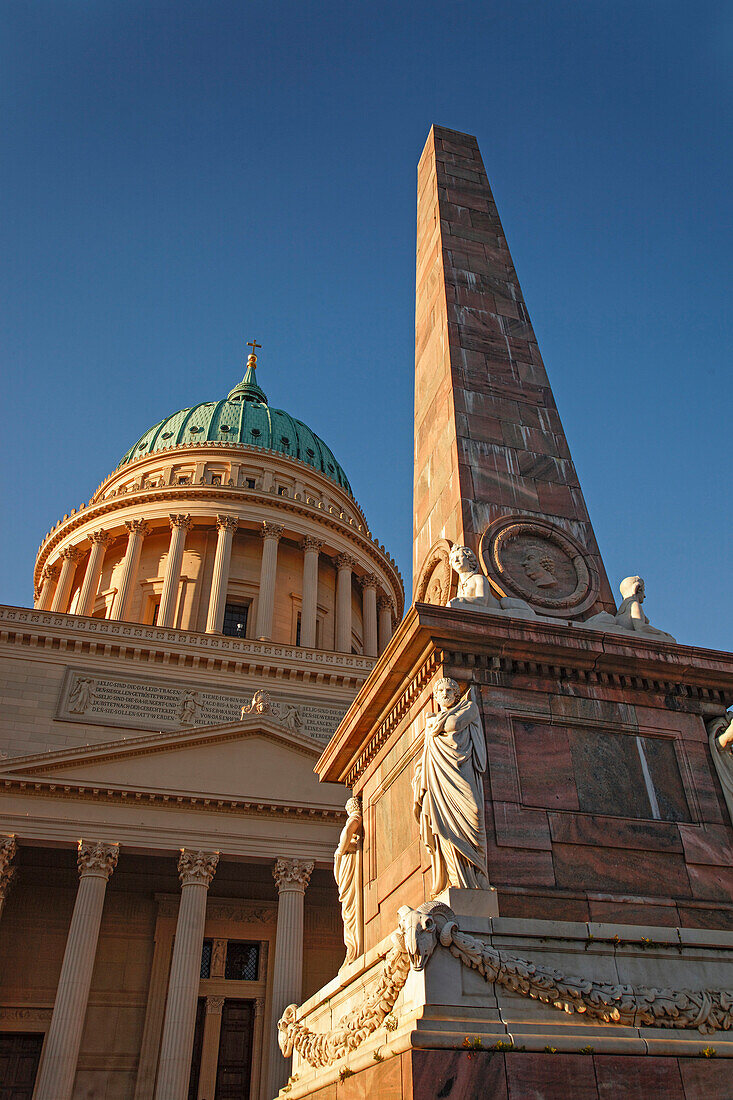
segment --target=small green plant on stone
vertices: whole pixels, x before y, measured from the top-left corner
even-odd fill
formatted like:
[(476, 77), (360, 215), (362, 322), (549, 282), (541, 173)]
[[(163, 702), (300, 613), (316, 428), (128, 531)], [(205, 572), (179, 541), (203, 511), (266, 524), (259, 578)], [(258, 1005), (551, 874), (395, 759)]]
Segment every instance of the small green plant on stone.
[(340, 1070), (339, 1075), (339, 1079), (342, 1084), (346, 1079), (347, 1079), (355, 1075), (353, 1071), (347, 1067), (345, 1067)]
[(700, 1054), (701, 1057), (710, 1058), (716, 1057), (717, 1052), (714, 1047), (706, 1047), (701, 1049)]
[(384, 1062), (384, 1056), (380, 1054), (378, 1047), (373, 1053), (373, 1060), (378, 1063)]
[(545, 1046), (544, 1048), (544, 1052), (546, 1053), (553, 1054), (557, 1053), (557, 1048), (556, 1048), (552, 1046)]
[(398, 1025), (397, 1020), (392, 1014), (388, 1014), (383, 1021), (385, 1029), (389, 1032), (392, 1032), (396, 1030)]
[(595, 1048), (589, 1045), (579, 1049), (579, 1053), (586, 1055), (593, 1055)]
[(506, 1042), (501, 1040), (494, 1044), (492, 1049), (502, 1052), (511, 1051), (515, 1049), (513, 1041)]
[(466, 1036), (462, 1044), (463, 1048), (469, 1051), (468, 1056), (470, 1060), (475, 1054), (483, 1049), (482, 1040), (480, 1036), (476, 1036), (472, 1037)]

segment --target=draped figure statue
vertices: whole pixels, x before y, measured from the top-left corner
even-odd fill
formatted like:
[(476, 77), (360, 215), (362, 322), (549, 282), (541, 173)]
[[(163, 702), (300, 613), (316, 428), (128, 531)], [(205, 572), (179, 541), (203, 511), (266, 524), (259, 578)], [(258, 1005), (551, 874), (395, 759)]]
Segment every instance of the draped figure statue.
[(715, 718), (707, 722), (707, 727), (711, 752), (714, 765), (720, 781), (729, 813), (733, 820), (733, 716), (729, 711), (726, 715)]
[(337, 884), (342, 916), (344, 940), (346, 948), (346, 956), (343, 966), (353, 961), (362, 953), (361, 934), (361, 891), (362, 813), (361, 804), (358, 798), (352, 797), (346, 801), (347, 821), (340, 835), (338, 846), (334, 854), (334, 876)]
[(489, 889), (482, 776), (487, 766), (486, 745), (478, 707), (468, 693), (461, 701), (459, 686), (453, 679), (445, 678), (437, 682), (433, 694), (440, 711), (426, 719), (423, 751), (413, 779), (413, 808), (420, 827), (420, 836), (430, 855), (432, 867), (432, 897), (436, 896), (449, 886), (478, 889)]

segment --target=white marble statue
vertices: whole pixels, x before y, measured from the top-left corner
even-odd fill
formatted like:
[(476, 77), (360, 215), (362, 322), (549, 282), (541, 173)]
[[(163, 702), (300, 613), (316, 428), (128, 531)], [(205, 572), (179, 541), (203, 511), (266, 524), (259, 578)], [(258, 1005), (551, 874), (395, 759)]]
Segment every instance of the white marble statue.
[(582, 622), (574, 624), (581, 627), (607, 631), (635, 632), (643, 636), (657, 638), (673, 642), (677, 641), (673, 636), (652, 626), (651, 625), (641, 606), (645, 598), (645, 586), (642, 577), (635, 576), (625, 578), (619, 586), (623, 601), (615, 615), (605, 612), (601, 612)]
[(510, 597), (496, 598), (491, 591), (488, 579), (481, 573), (476, 556), (468, 546), (457, 545), (452, 547), (449, 556), (449, 563), (458, 576), (457, 596), (448, 601), (447, 607), (481, 611), (488, 611), (499, 614), (504, 612), (515, 617), (533, 618), (537, 615), (526, 601)]
[(728, 714), (714, 718), (707, 723), (711, 752), (715, 768), (719, 778), (730, 815), (733, 821), (733, 714)]
[(353, 797), (346, 801), (347, 821), (340, 835), (338, 846), (334, 853), (334, 876), (337, 884), (342, 917), (344, 942), (346, 947), (345, 965), (355, 960), (362, 953), (361, 930), (361, 863), (363, 832), (362, 827), (362, 812), (360, 799)]
[(489, 889), (482, 776), (487, 766), (486, 744), (479, 710), (469, 691), (461, 700), (459, 686), (454, 680), (445, 678), (437, 682), (433, 695), (440, 711), (426, 719), (423, 750), (413, 778), (413, 808), (420, 827), (420, 836), (430, 855), (432, 866), (432, 897), (436, 896), (449, 886), (478, 889)]

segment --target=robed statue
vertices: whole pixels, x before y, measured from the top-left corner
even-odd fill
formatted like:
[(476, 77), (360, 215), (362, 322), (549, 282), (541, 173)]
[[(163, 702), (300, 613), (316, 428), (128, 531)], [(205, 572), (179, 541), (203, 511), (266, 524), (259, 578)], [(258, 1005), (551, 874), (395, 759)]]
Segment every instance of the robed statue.
[(352, 797), (346, 801), (347, 821), (340, 835), (338, 846), (334, 854), (334, 876), (337, 883), (342, 916), (344, 941), (347, 950), (343, 966), (355, 960), (362, 951), (361, 934), (362, 919), (361, 912), (361, 861), (363, 833), (362, 828), (362, 812), (360, 799)]
[(414, 812), (419, 824), (421, 838), (430, 855), (432, 867), (432, 897), (438, 896), (448, 886), (477, 889), (489, 889), (482, 777), (487, 765), (486, 744), (479, 710), (469, 691), (461, 700), (459, 686), (453, 679), (445, 678), (438, 681), (434, 690), (434, 699), (440, 711), (426, 719), (423, 750), (413, 780)]

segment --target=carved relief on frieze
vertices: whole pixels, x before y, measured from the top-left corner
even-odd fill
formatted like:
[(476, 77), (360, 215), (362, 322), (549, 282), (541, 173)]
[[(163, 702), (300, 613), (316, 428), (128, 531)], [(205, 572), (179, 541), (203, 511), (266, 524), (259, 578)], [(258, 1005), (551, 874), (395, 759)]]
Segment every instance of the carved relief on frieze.
[(591, 556), (572, 536), (549, 521), (518, 516), (508, 516), (495, 521), (486, 528), (480, 540), (479, 557), (482, 569), (497, 589), (506, 595), (520, 597), (544, 615), (566, 617), (579, 614), (591, 607), (597, 600), (600, 586), (597, 570)]
[(420, 568), (415, 589), (415, 602), (421, 602), (441, 606), (445, 606), (455, 593), (455, 582), (449, 560), (449, 556), (452, 544), (448, 539), (442, 538), (436, 541), (428, 552)]

